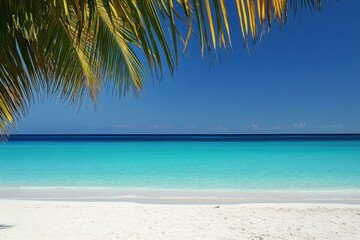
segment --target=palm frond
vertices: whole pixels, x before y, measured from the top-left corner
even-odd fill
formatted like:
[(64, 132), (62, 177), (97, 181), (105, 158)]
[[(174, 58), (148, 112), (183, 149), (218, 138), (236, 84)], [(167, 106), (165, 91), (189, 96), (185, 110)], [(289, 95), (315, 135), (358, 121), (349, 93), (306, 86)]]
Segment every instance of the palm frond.
[(131, 92), (138, 93), (143, 87), (143, 81), (147, 68), (160, 77), (166, 67), (172, 75), (178, 64), (180, 46), (184, 53), (191, 38), (196, 35), (200, 45), (202, 57), (206, 48), (208, 52), (231, 46), (231, 31), (238, 29), (230, 22), (228, 14), (233, 8), (238, 15), (240, 28), (245, 42), (250, 38), (254, 39), (263, 34), (266, 26), (269, 30), (275, 21), (281, 25), (287, 21), (289, 8), (296, 11), (306, 8), (312, 11), (321, 9), (322, 0), (165, 0), (54, 0), (50, 1), (2, 0), (0, 4), (0, 45), (0, 134), (4, 133), (24, 115), (39, 94), (60, 95), (65, 102), (78, 105), (90, 98), (95, 104), (103, 87), (109, 84), (114, 87), (114, 91), (121, 94)]

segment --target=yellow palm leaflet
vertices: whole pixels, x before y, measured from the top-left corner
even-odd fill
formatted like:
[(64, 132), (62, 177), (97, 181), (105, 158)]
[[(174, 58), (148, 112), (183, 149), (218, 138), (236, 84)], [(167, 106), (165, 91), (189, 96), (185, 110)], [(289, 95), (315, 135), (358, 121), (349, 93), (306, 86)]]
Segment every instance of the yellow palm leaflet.
[(242, 32), (243, 38), (246, 39), (246, 36), (244, 30), (243, 18), (242, 14), (240, 1), (243, 1), (241, 0), (236, 0), (237, 7), (240, 24), (240, 27)]
[(221, 34), (221, 41), (226, 51), (226, 45), (225, 38), (223, 32)]
[(220, 0), (220, 3), (221, 7), (224, 20), (225, 27), (227, 32), (228, 37), (230, 46), (231, 46), (231, 40), (230, 31), (229, 27), (227, 14), (226, 7), (224, 1), (225, 0)]
[(265, 0), (266, 2), (267, 17), (268, 21), (268, 25), (270, 28), (272, 21), (271, 9), (270, 0)]
[(257, 0), (258, 14), (258, 15), (260, 22), (261, 27), (265, 26), (264, 25), (265, 15), (265, 1), (263, 0)]
[(111, 2), (110, 4), (109, 2), (110, 9), (111, 7), (112, 13), (113, 13), (115, 17), (119, 17), (116, 10)]
[[(6, 119), (11, 123), (13, 123), (13, 118), (11, 114), (11, 109), (10, 111), (9, 106), (7, 106), (5, 101), (1, 98), (1, 94), (0, 96), (0, 108), (3, 113), (4, 114)], [(6, 125), (6, 122), (5, 123)]]
[(184, 43), (183, 52), (187, 51), (186, 50), (186, 48), (190, 39), (192, 31), (192, 21), (190, 21), (189, 26), (189, 27), (186, 39)]
[(255, 38), (256, 34), (256, 22), (255, 9), (254, 0), (247, 0), (248, 11), (251, 33), (252, 33), (252, 37)]
[(184, 0), (185, 10), (186, 15), (190, 15), (189, 8), (189, 4), (188, 0)]
[(215, 34), (214, 25), (212, 17), (212, 13), (210, 5), (209, 0), (205, 0), (205, 3), (208, 17), (210, 30), (211, 32), (213, 44), (214, 49), (216, 49), (216, 39)]
[(66, 17), (67, 15), (68, 17), (69, 13), (68, 6), (67, 1), (68, 0), (63, 0), (64, 8)]
[(245, 5), (244, 0), (241, 0), (240, 3), (240, 4), (242, 11), (244, 23), (245, 29), (245, 36), (249, 35), (248, 34), (248, 22), (247, 18), (246, 9)]

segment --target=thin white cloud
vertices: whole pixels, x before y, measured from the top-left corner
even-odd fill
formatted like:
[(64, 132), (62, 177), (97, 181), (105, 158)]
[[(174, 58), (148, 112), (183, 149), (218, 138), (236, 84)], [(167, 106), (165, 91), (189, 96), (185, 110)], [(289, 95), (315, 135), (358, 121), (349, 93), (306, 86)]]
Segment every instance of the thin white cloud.
[(114, 126), (112, 127), (123, 129), (129, 129), (136, 128), (138, 127), (134, 125), (122, 124), (116, 124), (111, 126)]
[(326, 125), (323, 124), (317, 127), (313, 127), (315, 128), (326, 129), (340, 129), (344, 128), (344, 125), (342, 124), (340, 124)]
[(154, 129), (169, 129), (174, 127), (170, 125), (152, 125), (147, 128)]
[(195, 125), (189, 124), (191, 125), (186, 125), (182, 127), (186, 129), (191, 129), (195, 128)]
[(228, 127), (225, 127), (220, 125), (216, 125), (216, 126), (209, 127), (208, 129), (215, 130), (228, 130)]
[(293, 128), (298, 128), (296, 129), (301, 128), (306, 128), (306, 122), (298, 122), (300, 123), (295, 123), (293, 124)]
[(260, 125), (258, 124), (254, 124), (255, 123), (242, 127), (245, 129), (249, 129), (256, 130), (260, 129)]

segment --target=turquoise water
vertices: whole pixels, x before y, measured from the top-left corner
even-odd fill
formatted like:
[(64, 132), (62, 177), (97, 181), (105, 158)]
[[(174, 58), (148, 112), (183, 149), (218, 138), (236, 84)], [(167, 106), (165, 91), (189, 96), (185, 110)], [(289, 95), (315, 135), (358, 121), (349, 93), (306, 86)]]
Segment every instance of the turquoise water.
[(360, 140), (348, 141), (336, 140), (262, 141), (245, 140), (224, 141), (220, 140), (202, 141), (187, 139), (179, 141), (152, 141), (148, 139), (116, 141), (97, 139), (91, 141), (79, 140), (73, 141), (57, 140), (55, 136), (52, 140), (34, 141), (27, 139), (8, 142), (0, 145), (0, 187), (39, 186), (69, 186), (138, 188), (161, 189), (226, 190), (360, 190)]

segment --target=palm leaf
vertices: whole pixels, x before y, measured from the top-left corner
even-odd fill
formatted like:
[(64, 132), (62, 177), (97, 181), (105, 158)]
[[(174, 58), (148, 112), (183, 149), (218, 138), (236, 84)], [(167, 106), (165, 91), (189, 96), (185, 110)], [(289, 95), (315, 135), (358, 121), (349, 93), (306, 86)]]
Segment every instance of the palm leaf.
[[(312, 11), (321, 9), (321, 0), (168, 0), (54, 0), (50, 1), (2, 0), (0, 4), (0, 45), (0, 133), (6, 133), (28, 110), (38, 96), (45, 95), (60, 95), (64, 102), (78, 106), (89, 99), (96, 104), (100, 91), (106, 86), (111, 86), (117, 94), (124, 94), (130, 92), (138, 93), (143, 87), (143, 81), (147, 67), (149, 71), (160, 77), (165, 67), (172, 73), (178, 65), (179, 53), (178, 48), (182, 47), (184, 52), (191, 37), (196, 35), (200, 44), (202, 57), (206, 48), (210, 53), (217, 48), (231, 46), (231, 32), (236, 27), (229, 23), (228, 14), (231, 4), (235, 5), (239, 18), (239, 23), (245, 43), (247, 44), (250, 29), (252, 39), (257, 39), (259, 32), (263, 34), (265, 26), (271, 27), (273, 21), (282, 25), (286, 22), (289, 8), (298, 11), (303, 7)], [(179, 38), (184, 46), (179, 46)]]

